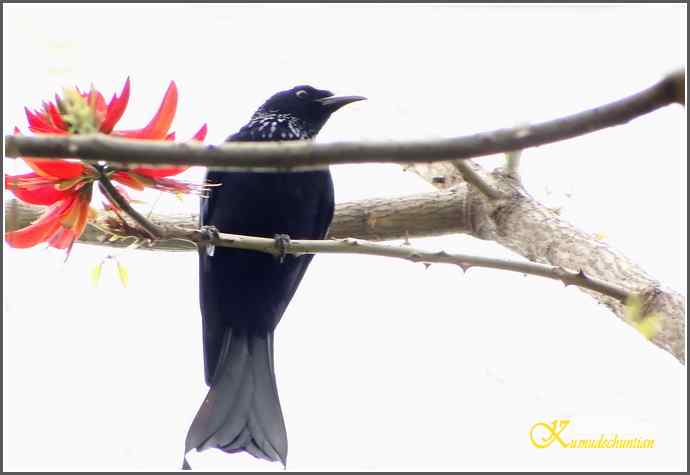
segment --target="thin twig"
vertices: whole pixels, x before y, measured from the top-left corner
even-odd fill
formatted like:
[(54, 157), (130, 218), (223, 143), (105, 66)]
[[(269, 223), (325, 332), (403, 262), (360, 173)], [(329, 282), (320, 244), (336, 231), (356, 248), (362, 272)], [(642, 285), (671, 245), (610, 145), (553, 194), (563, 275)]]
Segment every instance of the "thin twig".
[[(428, 251), (411, 247), (409, 245), (397, 246), (349, 238), (333, 240), (291, 240), (285, 247), (285, 253), (295, 255), (320, 253), (333, 254), (360, 254), (396, 258), (428, 264), (441, 263), (458, 265), (465, 271), (472, 267), (483, 267), (539, 276), (562, 281), (566, 285), (574, 285), (598, 292), (624, 302), (629, 298), (630, 292), (620, 287), (592, 278), (581, 271), (576, 272), (557, 267), (528, 262), (522, 262), (453, 253)], [(197, 243), (203, 242), (211, 245), (263, 252), (278, 256), (279, 252), (276, 247), (274, 239), (222, 233), (216, 238), (206, 241), (200, 230), (169, 229), (168, 238), (188, 240)]]
[(505, 198), (509, 195), (506, 195), (490, 184), (480, 175), (473, 169), (471, 164), (466, 161), (459, 160), (453, 162), (453, 165), (466, 182), (474, 186), (491, 199), (496, 199)]
[(434, 141), (361, 143), (351, 142), (321, 144), (305, 142), (251, 143), (227, 143), (220, 146), (206, 146), (196, 143), (173, 143), (115, 138), (100, 134), (77, 136), (45, 136), (35, 137), (6, 135), (5, 140), (5, 156), (10, 157), (30, 156), (48, 158), (71, 157), (93, 162), (102, 160), (121, 165), (182, 165), (203, 166), (220, 170), (284, 171), (322, 167), (326, 165), (352, 163), (380, 163), (429, 162), (465, 159), (518, 150), (563, 140), (624, 123), (672, 103), (684, 103), (685, 71), (677, 71), (649, 88), (618, 101), (558, 119), (531, 125), (491, 131), (458, 138)]
[(160, 239), (165, 237), (166, 233), (162, 228), (147, 219), (132, 207), (113, 185), (107, 175), (100, 170), (100, 175), (98, 180), (102, 190), (113, 203), (133, 219), (138, 224), (154, 239)]
[(519, 172), (522, 150), (517, 150), (506, 153), (506, 171), (509, 177), (513, 178), (515, 180), (520, 181), (521, 177)]

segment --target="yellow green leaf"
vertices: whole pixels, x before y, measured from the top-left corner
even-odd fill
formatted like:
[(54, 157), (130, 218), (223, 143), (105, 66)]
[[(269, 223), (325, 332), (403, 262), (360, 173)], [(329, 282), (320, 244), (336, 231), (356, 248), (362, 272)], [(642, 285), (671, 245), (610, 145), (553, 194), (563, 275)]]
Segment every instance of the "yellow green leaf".
[(94, 286), (98, 285), (101, 276), (102, 270), (103, 261), (102, 261), (92, 268), (90, 273), (91, 281)]
[(117, 264), (117, 268), (119, 277), (121, 282), (124, 287), (127, 287), (128, 283), (128, 271), (124, 265), (122, 265), (118, 260)]
[(637, 294), (632, 294), (628, 299), (624, 308), (624, 313), (625, 317), (628, 321), (632, 323), (639, 322), (642, 318), (642, 301), (641, 297)]
[(637, 294), (633, 294), (628, 299), (624, 308), (624, 313), (626, 320), (642, 334), (647, 339), (652, 339), (662, 330), (662, 320), (660, 315), (656, 314), (650, 314), (644, 315), (643, 302), (641, 296)]
[(662, 321), (659, 315), (652, 314), (645, 317), (639, 322), (635, 323), (634, 325), (639, 332), (648, 340), (653, 338), (661, 331), (662, 327)]

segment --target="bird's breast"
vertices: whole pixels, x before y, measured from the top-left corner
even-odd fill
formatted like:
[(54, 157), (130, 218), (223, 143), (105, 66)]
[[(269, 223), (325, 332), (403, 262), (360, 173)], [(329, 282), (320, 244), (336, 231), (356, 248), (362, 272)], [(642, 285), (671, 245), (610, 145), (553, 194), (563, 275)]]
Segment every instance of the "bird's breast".
[[(272, 237), (276, 234), (287, 234), (296, 239), (306, 239), (313, 238), (324, 230), (318, 228), (323, 227), (318, 218), (323, 206), (328, 205), (328, 200), (332, 201), (332, 185), (329, 171), (319, 171), (284, 173), (218, 173), (215, 178), (221, 185), (212, 189), (215, 202), (212, 210), (204, 223), (216, 226), (221, 232), (268, 237)], [(209, 182), (213, 178), (209, 175)]]

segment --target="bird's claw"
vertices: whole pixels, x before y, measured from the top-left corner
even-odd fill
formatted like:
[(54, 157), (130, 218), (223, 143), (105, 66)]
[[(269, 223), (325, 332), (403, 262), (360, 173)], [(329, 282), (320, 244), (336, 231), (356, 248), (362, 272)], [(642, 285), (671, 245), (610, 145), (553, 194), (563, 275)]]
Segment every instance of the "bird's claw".
[(287, 254), (287, 250), (290, 243), (290, 236), (286, 234), (275, 234), (274, 237), (276, 248), (278, 249), (279, 253), (277, 257), (280, 263), (283, 263)]
[(214, 240), (218, 238), (220, 233), (217, 227), (212, 225), (204, 225), (199, 229), (200, 237), (200, 242), (205, 244)]
[(215, 245), (211, 244), (213, 241), (219, 237), (219, 230), (214, 226), (210, 225), (206, 225), (201, 227), (200, 232), (200, 238), (199, 245), (204, 246), (207, 254), (210, 258), (214, 255)]

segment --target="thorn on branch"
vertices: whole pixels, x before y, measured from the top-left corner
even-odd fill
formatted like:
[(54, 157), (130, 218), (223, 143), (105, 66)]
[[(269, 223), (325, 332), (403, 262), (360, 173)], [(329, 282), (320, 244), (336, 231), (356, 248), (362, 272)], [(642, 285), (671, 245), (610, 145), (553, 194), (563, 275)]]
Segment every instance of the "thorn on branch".
[(462, 269), (464, 275), (472, 266), (467, 264), (462, 263), (458, 264), (461, 269)]

